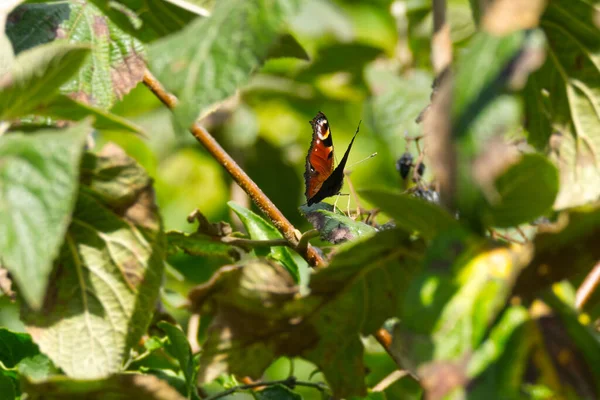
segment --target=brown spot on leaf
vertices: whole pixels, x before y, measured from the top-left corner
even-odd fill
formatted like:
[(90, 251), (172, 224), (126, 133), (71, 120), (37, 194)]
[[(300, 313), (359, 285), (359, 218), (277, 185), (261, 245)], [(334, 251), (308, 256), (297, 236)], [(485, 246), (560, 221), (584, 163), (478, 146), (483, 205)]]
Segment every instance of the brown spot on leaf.
[(145, 67), (145, 62), (141, 54), (133, 52), (131, 54), (124, 58), (123, 62), (112, 67), (111, 72), (111, 78), (115, 95), (120, 99), (138, 84), (143, 78)]
[(109, 30), (106, 18), (102, 16), (95, 16), (94, 19), (92, 26), (95, 36), (101, 37), (105, 36), (106, 37), (110, 35)]
[(79, 92), (74, 92), (69, 94), (69, 98), (70, 97), (75, 100), (85, 104), (89, 104), (91, 105), (95, 103), (95, 100), (90, 94), (83, 91), (77, 91)]
[(155, 193), (153, 187), (149, 185), (139, 193), (137, 198), (133, 204), (125, 210), (124, 217), (136, 225), (146, 228), (152, 231), (158, 231), (160, 227), (160, 218), (158, 214), (158, 210), (155, 199)]

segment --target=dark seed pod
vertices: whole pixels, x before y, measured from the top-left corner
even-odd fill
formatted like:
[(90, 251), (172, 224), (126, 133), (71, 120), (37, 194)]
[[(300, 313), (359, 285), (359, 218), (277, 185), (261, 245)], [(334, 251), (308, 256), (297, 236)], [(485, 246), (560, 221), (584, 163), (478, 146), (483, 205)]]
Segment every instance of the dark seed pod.
[(422, 162), (416, 166), (418, 177), (418, 178), (422, 178), (426, 168), (424, 163)]
[(408, 152), (406, 152), (397, 160), (396, 164), (396, 168), (397, 170), (400, 174), (403, 179), (406, 179), (410, 171), (411, 165), (412, 167), (413, 158), (412, 154)]

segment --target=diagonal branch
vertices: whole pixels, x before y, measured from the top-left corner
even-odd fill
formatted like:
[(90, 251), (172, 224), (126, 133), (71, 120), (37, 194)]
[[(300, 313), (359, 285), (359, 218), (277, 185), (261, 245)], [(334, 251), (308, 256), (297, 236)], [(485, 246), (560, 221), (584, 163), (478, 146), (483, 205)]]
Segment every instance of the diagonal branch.
[[(311, 265), (317, 267), (322, 266), (326, 263), (310, 244), (304, 248), (304, 246), (299, 248), (300, 236), (295, 228), (267, 196), (262, 191), (256, 184), (234, 160), (218, 143), (207, 130), (196, 123), (189, 129), (192, 134), (208, 151), (227, 171), (238, 185), (242, 188), (259, 208), (271, 221), (293, 248), (297, 249), (305, 260)], [(168, 108), (173, 109), (177, 103), (177, 98), (173, 95), (167, 92), (160, 83), (150, 72), (146, 70), (143, 79), (144, 83)]]

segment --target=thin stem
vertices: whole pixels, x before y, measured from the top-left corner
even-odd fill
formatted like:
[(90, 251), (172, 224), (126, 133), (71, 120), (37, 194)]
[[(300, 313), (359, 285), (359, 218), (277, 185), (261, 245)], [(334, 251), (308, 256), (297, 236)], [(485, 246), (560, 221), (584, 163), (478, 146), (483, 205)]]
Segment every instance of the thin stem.
[(600, 261), (594, 267), (591, 272), (587, 275), (583, 282), (578, 289), (576, 293), (576, 298), (575, 302), (577, 310), (578, 308), (580, 311), (600, 284)]
[(300, 386), (311, 387), (318, 390), (322, 392), (328, 390), (327, 386), (322, 383), (307, 382), (303, 381), (299, 381), (294, 377), (290, 377), (283, 380), (270, 381), (266, 382), (258, 382), (249, 384), (239, 385), (226, 390), (209, 397), (204, 400), (215, 400), (224, 397), (242, 390), (246, 390), (261, 387), (271, 386), (278, 385), (283, 385), (288, 387), (292, 389), (296, 386)]
[(403, 377), (408, 375), (408, 372), (404, 370), (395, 370), (392, 372), (383, 379), (373, 387), (372, 392), (382, 392), (394, 383)]
[(201, 348), (198, 339), (198, 330), (199, 332), (201, 318), (199, 313), (193, 313), (190, 317), (188, 321), (187, 338), (191, 348), (192, 353), (194, 354), (199, 352)]
[(221, 237), (222, 242), (240, 247), (252, 247), (250, 248), (259, 247), (287, 246), (291, 246), (288, 240), (284, 239), (258, 240), (246, 239), (242, 238), (230, 237)]
[[(259, 208), (271, 221), (293, 248), (296, 248), (300, 239), (296, 229), (266, 195), (262, 191), (258, 186), (233, 159), (204, 128), (196, 122), (190, 129), (192, 134), (220, 164), (224, 167), (234, 180), (248, 195)], [(175, 107), (177, 103), (177, 98), (165, 90), (160, 83), (150, 72), (146, 70), (143, 79), (144, 83), (167, 107), (171, 109)], [(308, 245), (305, 251), (300, 253), (310, 265), (317, 267), (324, 266), (325, 262), (312, 246)]]

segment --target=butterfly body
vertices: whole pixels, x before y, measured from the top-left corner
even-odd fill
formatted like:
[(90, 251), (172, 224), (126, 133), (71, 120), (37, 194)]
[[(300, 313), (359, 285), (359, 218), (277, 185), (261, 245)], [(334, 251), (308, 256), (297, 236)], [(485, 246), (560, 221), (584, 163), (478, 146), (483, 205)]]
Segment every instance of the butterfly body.
[(330, 126), (326, 116), (320, 112), (310, 122), (313, 129), (312, 141), (306, 159), (306, 164), (304, 176), (306, 185), (306, 190), (305, 195), (309, 206), (319, 202), (324, 199), (338, 194), (343, 186), (344, 170), (357, 130), (344, 155), (339, 165), (334, 169), (334, 150)]

